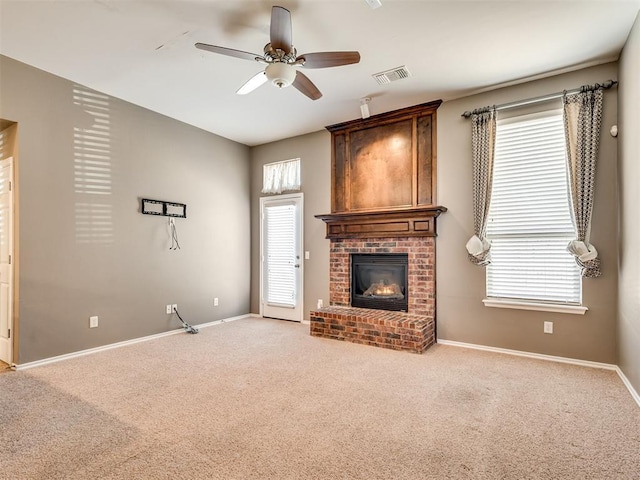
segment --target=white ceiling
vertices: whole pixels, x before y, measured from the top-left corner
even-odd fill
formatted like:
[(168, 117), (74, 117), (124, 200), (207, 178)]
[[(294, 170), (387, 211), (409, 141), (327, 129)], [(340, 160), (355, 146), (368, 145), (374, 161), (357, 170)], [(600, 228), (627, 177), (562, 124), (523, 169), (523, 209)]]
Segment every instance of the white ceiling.
[[(373, 10), (362, 0), (314, 0), (230, 1), (208, 0), (0, 0), (0, 53), (78, 83), (251, 146), (319, 130), (326, 126), (360, 117), (360, 97), (371, 97), (370, 111), (375, 114), (437, 99), (447, 100), (496, 85), (617, 59), (640, 8), (640, 0), (482, 1), (382, 0), (383, 7)], [(197, 50), (193, 43), (202, 42), (261, 54), (269, 38), (270, 9), (275, 3), (291, 10), (293, 29), (293, 42), (299, 54), (319, 51), (358, 50), (362, 61), (356, 65), (303, 71), (325, 95), (314, 102), (292, 88), (279, 90), (268, 83), (245, 97), (234, 93), (250, 77), (264, 68), (258, 63)], [(370, 75), (405, 64), (413, 76), (381, 87)]]

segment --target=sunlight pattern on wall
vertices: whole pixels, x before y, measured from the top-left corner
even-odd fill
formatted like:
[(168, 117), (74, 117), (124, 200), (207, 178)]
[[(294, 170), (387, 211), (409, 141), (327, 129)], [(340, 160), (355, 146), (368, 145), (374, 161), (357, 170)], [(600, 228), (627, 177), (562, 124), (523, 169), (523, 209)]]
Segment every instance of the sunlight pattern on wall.
[(113, 172), (111, 136), (111, 116), (108, 96), (88, 89), (79, 85), (73, 85), (73, 103), (84, 111), (88, 120), (88, 125), (74, 126), (74, 190), (76, 195), (75, 210), (75, 231), (77, 243), (111, 244), (114, 240), (112, 192), (113, 194), (112, 176)]

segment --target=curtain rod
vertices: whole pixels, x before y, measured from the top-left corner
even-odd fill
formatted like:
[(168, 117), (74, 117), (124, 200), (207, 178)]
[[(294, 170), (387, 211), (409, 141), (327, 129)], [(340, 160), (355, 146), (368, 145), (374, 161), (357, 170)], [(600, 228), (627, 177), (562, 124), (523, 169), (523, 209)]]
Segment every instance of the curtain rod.
[[(566, 94), (571, 94), (578, 93), (584, 89), (588, 90), (609, 89), (619, 83), (614, 80), (608, 80), (601, 84), (596, 84), (592, 86), (584, 87), (580, 87), (572, 90), (559, 92), (542, 96), (502, 104), (495, 106), (496, 110), (503, 110), (538, 103), (554, 99), (559, 98)], [(465, 111), (461, 116), (468, 118), (472, 117), (473, 112)]]

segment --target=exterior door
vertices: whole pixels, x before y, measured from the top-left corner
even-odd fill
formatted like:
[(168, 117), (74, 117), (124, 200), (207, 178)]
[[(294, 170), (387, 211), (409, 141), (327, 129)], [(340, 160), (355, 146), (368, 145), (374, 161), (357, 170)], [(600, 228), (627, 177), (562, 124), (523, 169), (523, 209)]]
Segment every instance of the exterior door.
[(10, 157), (0, 162), (0, 359), (6, 363), (11, 364), (13, 360), (12, 355), (13, 301), (13, 267), (12, 263), (13, 245), (13, 193), (12, 189), (13, 171), (13, 159)]
[(261, 316), (302, 322), (303, 302), (302, 222), (303, 214), (303, 196), (302, 193), (261, 198)]

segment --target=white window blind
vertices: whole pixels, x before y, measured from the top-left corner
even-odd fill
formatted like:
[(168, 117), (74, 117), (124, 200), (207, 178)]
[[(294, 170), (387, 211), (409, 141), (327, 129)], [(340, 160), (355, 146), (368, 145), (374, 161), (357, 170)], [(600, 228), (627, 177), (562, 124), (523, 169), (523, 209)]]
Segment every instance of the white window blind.
[(275, 194), (279, 194), (285, 191), (289, 191), (300, 190), (301, 183), (300, 176), (300, 158), (266, 164), (263, 167), (263, 186), (262, 193)]
[(567, 253), (566, 246), (575, 236), (569, 208), (566, 162), (566, 152), (562, 111), (556, 110), (539, 114), (522, 116), (498, 121), (492, 192), (486, 236), (491, 240), (491, 263), (487, 268), (487, 296), (491, 297), (575, 304), (581, 303), (581, 282), (579, 270), (571, 254)]
[(296, 205), (276, 205), (265, 208), (266, 221), (267, 249), (266, 267), (267, 272), (266, 293), (266, 300), (269, 304), (295, 307), (296, 287), (295, 265), (296, 261)]

